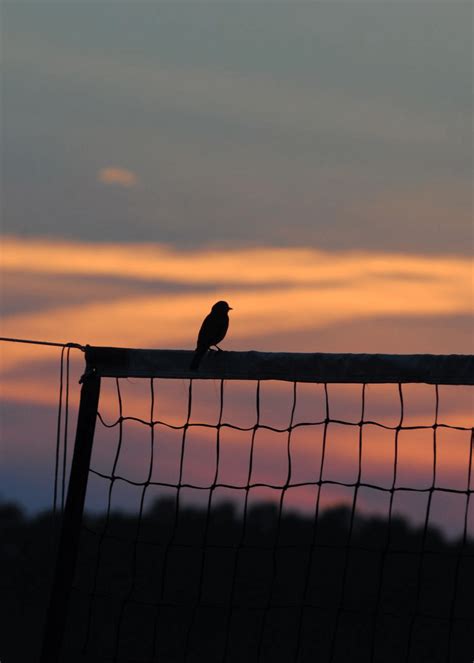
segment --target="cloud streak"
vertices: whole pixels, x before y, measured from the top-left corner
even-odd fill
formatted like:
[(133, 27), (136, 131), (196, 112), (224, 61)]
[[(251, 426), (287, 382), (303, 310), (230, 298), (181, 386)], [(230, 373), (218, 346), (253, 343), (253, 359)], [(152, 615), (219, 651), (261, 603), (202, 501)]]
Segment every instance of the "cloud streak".
[[(130, 245), (37, 241), (5, 238), (3, 254), (4, 271), (12, 282), (19, 275), (19, 288), (13, 289), (18, 300), (22, 289), (27, 288), (25, 311), (18, 308), (4, 318), (3, 336), (135, 347), (193, 347), (196, 333), (203, 316), (217, 298), (229, 299), (235, 310), (232, 320), (232, 333), (226, 343), (229, 348), (264, 347), (271, 334), (290, 339), (298, 333), (317, 340), (318, 331), (333, 325), (349, 324), (359, 320), (386, 317), (403, 321), (410, 318), (463, 316), (470, 315), (472, 303), (471, 262), (465, 258), (408, 256), (400, 254), (326, 252), (307, 249), (257, 249), (176, 251), (160, 245)], [(42, 356), (30, 348), (9, 348), (3, 359), (3, 370), (12, 370)], [(74, 279), (89, 279), (80, 283), (81, 299), (67, 302), (62, 291), (55, 306), (54, 296), (60, 276), (68, 277), (70, 289), (74, 292)], [(52, 290), (45, 307), (39, 303), (33, 311), (28, 299), (35, 300), (33, 283), (39, 274), (42, 278), (42, 292)], [(147, 287), (110, 295), (110, 281), (143, 284)], [(163, 292), (163, 284), (176, 284), (174, 290)], [(100, 297), (103, 278), (108, 280)], [(156, 283), (156, 292), (149, 292), (152, 283)], [(87, 299), (87, 287), (94, 296)]]
[(192, 285), (215, 284), (235, 285), (316, 284), (333, 280), (341, 283), (348, 280), (391, 277), (406, 280), (428, 279), (439, 284), (452, 284), (456, 289), (470, 283), (472, 262), (466, 258), (444, 256), (430, 257), (378, 252), (326, 252), (315, 249), (297, 248), (203, 249), (191, 251), (177, 251), (160, 244), (100, 244), (6, 237), (3, 242), (2, 261), (4, 270), (52, 274), (102, 276), (161, 281)]
[(130, 170), (124, 168), (113, 166), (108, 166), (100, 169), (97, 174), (97, 181), (107, 185), (114, 185), (126, 188), (131, 188), (137, 185), (138, 179), (135, 173)]

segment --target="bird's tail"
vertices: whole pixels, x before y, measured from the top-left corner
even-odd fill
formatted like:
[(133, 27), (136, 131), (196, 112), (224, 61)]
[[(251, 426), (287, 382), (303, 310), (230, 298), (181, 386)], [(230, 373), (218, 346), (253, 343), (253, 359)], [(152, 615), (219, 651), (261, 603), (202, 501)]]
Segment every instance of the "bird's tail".
[(205, 355), (207, 348), (202, 348), (197, 347), (195, 351), (193, 358), (190, 365), (190, 370), (197, 370), (204, 355)]

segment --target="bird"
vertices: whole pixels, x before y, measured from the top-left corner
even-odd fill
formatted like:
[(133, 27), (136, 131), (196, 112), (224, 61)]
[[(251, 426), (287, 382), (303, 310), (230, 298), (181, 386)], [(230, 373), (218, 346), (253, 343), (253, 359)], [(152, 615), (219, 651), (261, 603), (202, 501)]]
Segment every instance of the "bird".
[(213, 346), (220, 350), (217, 344), (221, 342), (224, 338), (228, 329), (229, 322), (228, 311), (232, 309), (227, 302), (222, 300), (215, 303), (212, 307), (211, 312), (207, 315), (202, 324), (198, 335), (196, 348), (190, 366), (190, 370), (197, 370), (202, 359), (206, 352)]

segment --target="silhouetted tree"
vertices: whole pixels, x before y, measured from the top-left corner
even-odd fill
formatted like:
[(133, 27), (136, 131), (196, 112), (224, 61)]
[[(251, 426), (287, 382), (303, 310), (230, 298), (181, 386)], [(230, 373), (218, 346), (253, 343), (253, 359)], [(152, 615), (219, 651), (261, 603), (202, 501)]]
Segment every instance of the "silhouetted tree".
[[(244, 522), (232, 503), (215, 504), (208, 517), (205, 509), (177, 505), (173, 499), (159, 499), (140, 520), (126, 512), (86, 516), (64, 649), (64, 662), (112, 660), (117, 649), (119, 661), (181, 661), (187, 647), (189, 661), (221, 661), (226, 645), (230, 662), (256, 661), (260, 645), (262, 661), (288, 662), (296, 659), (321, 663), (329, 660), (335, 624), (334, 662), (368, 663), (373, 644), (377, 663), (404, 662), (411, 626), (412, 632), (411, 662), (447, 663), (450, 638), (452, 661), (471, 660), (474, 650), (468, 619), (472, 614), (471, 590), (474, 582), (474, 542), (448, 541), (439, 530), (429, 528), (426, 534), (400, 517), (393, 518), (389, 529), (386, 519), (356, 515), (351, 532), (351, 510), (342, 506), (321, 511), (315, 531), (313, 518), (293, 512), (280, 517), (276, 505), (263, 503), (250, 508)], [(23, 663), (37, 660), (52, 570), (54, 521), (51, 512), (28, 519), (16, 505), (7, 504), (0, 507), (1, 622), (4, 635), (0, 647), (1, 663)]]

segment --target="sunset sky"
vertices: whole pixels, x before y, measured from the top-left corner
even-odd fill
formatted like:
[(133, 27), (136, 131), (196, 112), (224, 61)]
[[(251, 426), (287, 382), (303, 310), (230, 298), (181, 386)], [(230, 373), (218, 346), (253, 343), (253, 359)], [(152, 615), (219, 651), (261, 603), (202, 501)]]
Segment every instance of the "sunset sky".
[[(132, 347), (193, 349), (200, 322), (214, 301), (226, 298), (232, 307), (230, 332), (222, 347), (237, 350), (418, 353), (472, 353), (472, 2), (458, 1), (355, 0), (344, 2), (203, 1), (156, 2), (100, 0), (84, 3), (77, 0), (16, 2), (2, 1), (2, 336)], [(26, 346), (2, 347), (4, 446), (0, 497), (21, 499), (29, 508), (49, 505), (57, 391), (58, 352)], [(26, 467), (34, 423), (25, 410), (41, 421), (44, 443), (33, 444), (43, 474)], [(453, 408), (467, 421), (472, 403), (465, 396)], [(81, 356), (75, 358), (74, 377), (81, 372)]]

